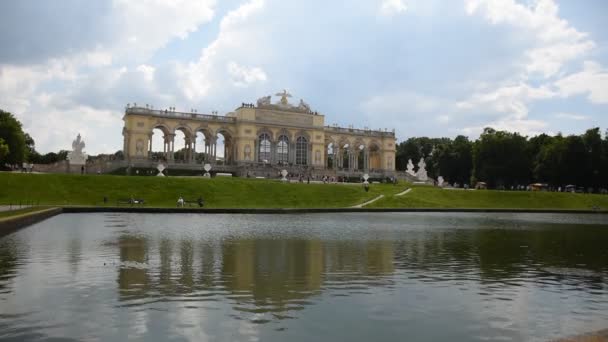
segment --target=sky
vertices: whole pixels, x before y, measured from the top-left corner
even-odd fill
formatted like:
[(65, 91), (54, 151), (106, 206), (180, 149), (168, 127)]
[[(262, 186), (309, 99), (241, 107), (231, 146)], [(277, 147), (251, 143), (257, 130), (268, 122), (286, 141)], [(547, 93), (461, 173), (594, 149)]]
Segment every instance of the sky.
[(350, 0), (346, 1), (212, 0), (72, 0), (52, 1), (0, 1), (0, 109), (13, 113), (33, 138), (40, 153), (69, 149), (77, 133), (83, 136), (88, 154), (112, 153), (122, 148), (122, 118), (126, 104), (149, 104), (159, 109), (173, 107), (178, 111), (227, 114), (245, 102), (254, 102), (259, 98), (287, 88), (296, 103), (302, 98), (315, 110), (325, 115), (326, 124), (396, 130), (398, 142), (414, 136), (454, 137), (462, 133), (475, 140), (484, 127), (514, 131), (530, 136), (542, 133), (579, 134), (592, 127), (608, 128), (608, 30), (604, 21), (608, 14), (608, 2), (603, 0), (567, 1), (543, 0)]

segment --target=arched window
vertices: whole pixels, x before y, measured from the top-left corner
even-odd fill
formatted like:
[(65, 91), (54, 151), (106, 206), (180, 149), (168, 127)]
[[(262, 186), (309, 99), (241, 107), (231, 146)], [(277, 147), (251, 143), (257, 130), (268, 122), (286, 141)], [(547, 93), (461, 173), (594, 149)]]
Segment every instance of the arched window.
[(263, 162), (269, 162), (271, 158), (271, 147), (270, 136), (266, 133), (264, 133), (259, 136), (259, 150), (258, 157), (259, 155), (258, 161)]
[(289, 142), (288, 137), (284, 135), (280, 135), (278, 139), (277, 148), (277, 162), (282, 164), (286, 164), (288, 162)]
[(306, 138), (304, 137), (298, 137), (296, 141), (296, 164), (299, 165), (306, 165), (307, 163), (307, 159), (308, 143)]

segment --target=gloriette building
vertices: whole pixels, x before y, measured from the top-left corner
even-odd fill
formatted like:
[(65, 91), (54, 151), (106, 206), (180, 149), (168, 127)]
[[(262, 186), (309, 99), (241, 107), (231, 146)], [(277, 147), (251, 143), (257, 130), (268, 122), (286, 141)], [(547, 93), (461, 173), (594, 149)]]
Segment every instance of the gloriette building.
[[(200, 170), (203, 163), (211, 163), (215, 172), (230, 172), (236, 175), (274, 176), (284, 168), (290, 173), (312, 175), (358, 176), (367, 173), (374, 177), (391, 176), (395, 172), (395, 131), (347, 128), (325, 125), (325, 115), (313, 111), (302, 99), (298, 105), (292, 105), (287, 99), (292, 96), (284, 91), (277, 94), (279, 101), (273, 104), (270, 96), (260, 98), (255, 105), (243, 103), (240, 107), (224, 116), (217, 115), (177, 112), (173, 109), (167, 110), (156, 110), (146, 106), (127, 106), (123, 120), (124, 152), (126, 161), (133, 167), (155, 167), (159, 160), (159, 154), (152, 152), (153, 129), (163, 133), (163, 149), (160, 158), (169, 168)], [(224, 138), (223, 151), (217, 151), (220, 135)], [(183, 131), (184, 141), (176, 141), (176, 131)], [(195, 146), (199, 135), (199, 147)]]

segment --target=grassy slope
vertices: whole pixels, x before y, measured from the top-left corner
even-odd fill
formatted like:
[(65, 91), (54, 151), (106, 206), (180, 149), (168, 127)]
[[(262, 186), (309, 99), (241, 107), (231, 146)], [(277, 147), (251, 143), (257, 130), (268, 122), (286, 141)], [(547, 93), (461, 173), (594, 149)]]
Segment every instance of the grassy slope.
[(503, 191), (483, 190), (470, 191), (458, 190), (445, 190), (436, 187), (415, 187), (408, 193), (400, 197), (390, 196), (383, 198), (366, 207), (385, 208), (514, 208), (537, 209), (590, 209), (594, 206), (598, 206), (603, 209), (608, 209), (608, 196), (604, 195), (563, 193)]
[(7, 219), (32, 213), (40, 211), (50, 209), (47, 207), (30, 207), (26, 208), (18, 209), (7, 211), (0, 211), (0, 221)]
[(196, 200), (201, 194), (205, 201), (205, 207), (218, 208), (308, 208), (343, 207), (359, 204), (382, 194), (388, 195), (403, 190), (403, 186), (397, 187), (390, 185), (373, 185), (367, 194), (360, 185), (286, 184), (271, 180), (232, 178), (219, 178), (208, 179), (188, 177), (136, 177), (101, 175), (28, 174), (8, 173), (0, 173), (0, 204), (15, 203), (19, 201), (33, 200), (41, 205), (101, 205), (104, 194), (109, 200), (108, 205), (115, 205), (118, 198), (128, 198), (132, 196), (145, 199), (147, 206), (156, 206), (175, 207), (177, 199), (181, 194), (186, 200)]

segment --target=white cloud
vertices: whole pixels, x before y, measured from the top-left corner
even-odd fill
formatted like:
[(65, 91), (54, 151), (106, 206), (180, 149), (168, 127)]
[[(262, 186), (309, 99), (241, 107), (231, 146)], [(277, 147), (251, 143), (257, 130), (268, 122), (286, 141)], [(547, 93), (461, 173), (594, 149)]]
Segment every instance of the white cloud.
[(558, 118), (562, 119), (575, 120), (580, 121), (587, 120), (590, 118), (587, 116), (578, 114), (570, 113), (565, 113), (561, 112), (563, 113), (557, 113), (555, 116)]
[(600, 104), (604, 104), (608, 103), (608, 70), (602, 68), (598, 63), (591, 61), (586, 61), (582, 71), (570, 75), (555, 82), (555, 85), (559, 90), (560, 95), (564, 97), (581, 94), (588, 94), (588, 99), (593, 103)]
[[(194, 100), (208, 95), (212, 84), (219, 89), (227, 77), (223, 73), (218, 75), (219, 65), (230, 59), (244, 58), (243, 51), (254, 51), (258, 49), (259, 39), (256, 39), (255, 33), (243, 28), (243, 24), (253, 15), (263, 9), (265, 4), (264, 0), (251, 0), (232, 11), (222, 18), (220, 25), (220, 31), (216, 39), (204, 49), (199, 60), (186, 65), (178, 64), (176, 70), (182, 91), (187, 99)], [(257, 73), (258, 78), (264, 73), (260, 68)], [(229, 67), (226, 71), (231, 72)]]
[(468, 100), (462, 101), (457, 103), (456, 107), (461, 110), (470, 110), (474, 109), (485, 110), (491, 110), (496, 112), (503, 113), (513, 116), (519, 119), (525, 118), (528, 114), (528, 110), (527, 103), (534, 100), (548, 99), (557, 95), (551, 90), (545, 86), (537, 88), (532, 87), (523, 82), (513, 85), (503, 86), (493, 91), (473, 94)]
[(513, 117), (507, 117), (496, 121), (490, 122), (482, 126), (474, 126), (466, 127), (461, 130), (462, 133), (471, 136), (476, 136), (482, 133), (482, 132), (485, 127), (491, 127), (497, 130), (503, 130), (511, 132), (516, 132), (522, 135), (532, 136), (541, 134), (546, 129), (548, 125), (545, 121), (538, 120), (520, 119)]
[(234, 86), (242, 87), (246, 87), (253, 83), (258, 82), (263, 82), (267, 80), (267, 75), (261, 68), (257, 67), (253, 67), (249, 68), (239, 65), (233, 61), (228, 63), (227, 68), (228, 72), (232, 78)]
[(154, 79), (155, 68), (152, 66), (143, 64), (138, 66), (136, 70), (142, 73), (145, 80), (151, 83)]
[(531, 35), (535, 38), (534, 47), (523, 53), (526, 58), (525, 67), (526, 72), (530, 74), (538, 73), (544, 77), (550, 77), (558, 73), (566, 63), (584, 55), (595, 47), (595, 43), (589, 39), (587, 34), (579, 31), (573, 27), (565, 20), (559, 17), (557, 4), (552, 0), (536, 0), (530, 7), (512, 0), (465, 0), (465, 9), (469, 15), (480, 14), (493, 24), (508, 24), (521, 30), (521, 34)]
[(380, 12), (381, 14), (386, 16), (390, 16), (406, 12), (407, 10), (407, 5), (405, 4), (403, 0), (382, 0), (382, 2), (380, 6)]
[[(605, 78), (597, 65), (593, 68), (588, 64), (585, 70), (553, 83), (548, 81), (561, 73), (566, 64), (580, 58), (590, 52), (596, 45), (585, 32), (580, 32), (559, 16), (559, 8), (553, 0), (536, 0), (528, 6), (512, 0), (465, 0), (465, 9), (469, 15), (478, 14), (493, 24), (506, 24), (520, 30), (518, 36), (532, 36), (532, 46), (524, 51), (521, 72), (512, 79), (496, 84), (494, 88), (475, 93), (466, 100), (456, 104), (460, 110), (481, 112), (488, 111), (502, 115), (497, 119), (490, 119), (485, 126), (521, 132), (523, 134), (537, 134), (547, 126), (546, 122), (528, 118), (529, 112), (528, 104), (535, 101), (553, 98), (559, 95), (564, 96), (589, 92), (589, 98), (597, 102), (608, 101), (606, 88), (600, 85), (605, 82)], [(537, 76), (545, 84), (535, 87), (530, 85), (529, 80)], [(480, 132), (484, 127), (466, 127), (463, 132)]]
[(124, 58), (134, 58), (138, 59), (145, 58), (158, 49), (166, 45), (173, 38), (184, 39), (191, 33), (197, 30), (200, 25), (210, 21), (214, 15), (215, 0), (143, 0), (139, 1), (119, 0), (114, 0), (113, 5), (114, 15), (112, 19), (112, 25), (115, 32), (115, 38), (107, 48)]

